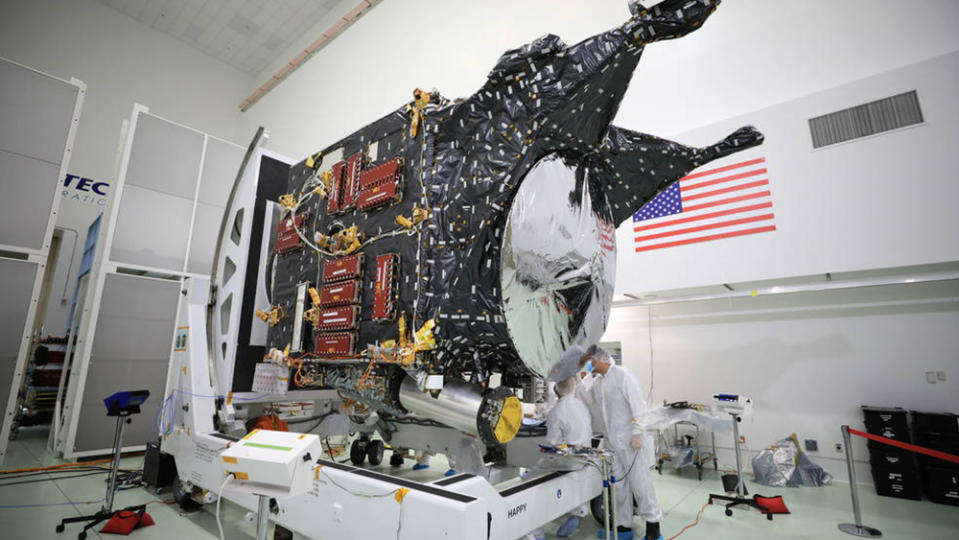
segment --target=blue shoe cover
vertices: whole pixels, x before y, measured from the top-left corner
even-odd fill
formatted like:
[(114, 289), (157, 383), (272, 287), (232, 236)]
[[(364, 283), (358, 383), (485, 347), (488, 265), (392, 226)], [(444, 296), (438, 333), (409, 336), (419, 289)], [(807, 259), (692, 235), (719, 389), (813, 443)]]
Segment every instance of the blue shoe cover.
[(581, 519), (577, 516), (569, 516), (560, 526), (557, 531), (557, 536), (563, 538), (571, 536), (577, 529)]
[[(611, 535), (611, 538), (616, 538), (616, 540), (633, 540), (634, 534), (632, 530), (628, 531), (618, 531), (616, 535)], [(605, 532), (602, 528), (597, 531), (597, 538), (601, 540), (605, 540), (606, 537)]]
[(412, 470), (416, 471), (420, 470), (424, 470), (430, 468), (430, 464), (423, 464), (417, 463), (413, 465)]
[(453, 476), (457, 474), (455, 470), (453, 469), (448, 469), (444, 474), (445, 477), (449, 477)]

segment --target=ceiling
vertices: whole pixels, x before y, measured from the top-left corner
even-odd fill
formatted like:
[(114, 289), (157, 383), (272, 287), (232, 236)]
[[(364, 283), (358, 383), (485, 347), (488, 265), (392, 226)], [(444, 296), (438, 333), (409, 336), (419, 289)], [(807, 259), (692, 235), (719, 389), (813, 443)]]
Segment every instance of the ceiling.
[(215, 58), (251, 75), (257, 74), (278, 58), (281, 53), (305, 32), (314, 26), (339, 0), (98, 0), (103, 3), (153, 28), (176, 38)]

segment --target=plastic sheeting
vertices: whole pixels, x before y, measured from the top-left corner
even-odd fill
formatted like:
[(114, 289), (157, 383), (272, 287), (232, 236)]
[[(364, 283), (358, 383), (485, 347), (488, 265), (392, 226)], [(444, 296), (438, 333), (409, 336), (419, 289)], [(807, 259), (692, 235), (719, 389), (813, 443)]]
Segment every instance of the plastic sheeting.
[(828, 484), (832, 480), (832, 476), (810, 460), (800, 449), (795, 438), (792, 436), (776, 442), (773, 446), (762, 451), (752, 460), (752, 467), (755, 477), (755, 481), (761, 484), (776, 487), (820, 486)]
[(732, 421), (730, 415), (714, 416), (711, 411), (701, 412), (695, 409), (684, 409), (664, 407), (656, 407), (648, 410), (636, 421), (648, 431), (663, 430), (680, 422), (692, 423), (709, 431), (721, 433), (730, 433), (732, 429)]
[(700, 449), (696, 446), (670, 445), (667, 450), (670, 459), (669, 460), (676, 469), (694, 465), (699, 461)]

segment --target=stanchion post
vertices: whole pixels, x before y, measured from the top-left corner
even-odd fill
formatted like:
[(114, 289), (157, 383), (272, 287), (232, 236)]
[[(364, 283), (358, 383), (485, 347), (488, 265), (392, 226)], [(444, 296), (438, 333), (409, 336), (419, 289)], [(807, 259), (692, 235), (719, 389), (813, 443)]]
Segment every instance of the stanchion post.
[(609, 534), (610, 515), (609, 494), (608, 488), (609, 484), (609, 462), (608, 457), (604, 456), (602, 460), (603, 468), (602, 467), (603, 485), (603, 500), (604, 520), (605, 540), (611, 540)]
[(612, 511), (611, 537), (618, 540), (618, 506), (616, 486), (617, 479), (615, 475), (615, 459), (613, 462), (610, 484), (610, 495)]
[(880, 538), (882, 535), (879, 530), (862, 524), (861, 511), (851, 446), (851, 438), (848, 425), (841, 426), (845, 450), (845, 454), (847, 465), (851, 496), (855, 523), (842, 523), (838, 525), (838, 528), (845, 533), (861, 537), (872, 538)]

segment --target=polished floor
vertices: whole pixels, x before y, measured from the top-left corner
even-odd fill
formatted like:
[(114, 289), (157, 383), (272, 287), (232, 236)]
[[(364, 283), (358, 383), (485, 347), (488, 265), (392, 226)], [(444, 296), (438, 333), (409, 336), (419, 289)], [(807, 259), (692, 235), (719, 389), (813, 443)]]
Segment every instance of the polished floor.
[[(843, 540), (854, 538), (838, 531), (836, 524), (852, 520), (847, 484), (838, 483), (824, 488), (756, 489), (764, 495), (783, 495), (792, 513), (768, 521), (755, 512), (739, 512), (728, 518), (719, 506), (706, 506), (699, 524), (682, 533), (681, 540), (733, 539), (742, 540)], [(104, 494), (105, 474), (67, 478), (64, 474), (51, 481), (12, 485), (13, 480), (0, 478), (0, 538), (21, 539), (76, 538), (77, 524), (58, 536), (54, 531), (60, 517), (95, 512)], [(884, 539), (959, 540), (959, 507), (879, 497), (866, 485), (861, 491), (865, 524), (882, 530)], [(118, 493), (116, 504), (122, 506), (155, 501), (147, 507), (156, 522), (155, 526), (135, 531), (131, 537), (143, 539), (218, 539), (213, 504), (193, 515), (181, 516), (175, 506), (165, 504), (155, 495), (140, 488)], [(709, 471), (700, 483), (691, 470), (683, 474), (667, 471), (656, 477), (656, 490), (665, 515), (662, 532), (667, 540), (693, 521), (710, 493), (721, 486), (717, 475)], [(17, 440), (11, 441), (4, 469), (24, 468), (55, 464), (59, 462), (45, 450), (46, 431), (25, 428)], [(245, 520), (246, 511), (226, 503), (221, 510), (226, 539), (254, 538), (254, 524)], [(423, 481), (433, 480), (445, 470), (445, 458), (435, 458), (432, 469), (411, 472), (409, 460), (399, 475)], [(573, 539), (596, 538), (597, 526), (587, 517)], [(142, 465), (142, 457), (124, 459), (124, 467), (136, 468)], [(547, 538), (553, 538), (559, 523), (546, 526)], [(94, 533), (87, 538), (115, 538), (114, 535)], [(15, 481), (44, 479), (51, 475), (42, 475)], [(380, 467), (385, 472), (399, 473), (385, 464)]]

